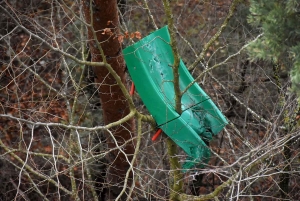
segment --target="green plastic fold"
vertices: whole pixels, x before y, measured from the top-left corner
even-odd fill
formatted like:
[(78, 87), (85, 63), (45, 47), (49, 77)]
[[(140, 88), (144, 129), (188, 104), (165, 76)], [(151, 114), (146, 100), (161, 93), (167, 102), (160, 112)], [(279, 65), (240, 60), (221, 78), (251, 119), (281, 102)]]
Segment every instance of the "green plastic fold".
[[(128, 69), (137, 91), (145, 105), (161, 129), (179, 146), (186, 152), (189, 157), (183, 166), (184, 171), (190, 169), (202, 163), (207, 163), (210, 156), (210, 150), (206, 143), (211, 140), (213, 135), (219, 133), (228, 122), (224, 116), (205, 92), (200, 87), (197, 83), (193, 84), (182, 97), (182, 113), (180, 116), (175, 110), (175, 96), (173, 82), (173, 75), (172, 66), (174, 62), (174, 58), (170, 44), (170, 37), (167, 26), (165, 26), (149, 35), (136, 43), (124, 49), (123, 52)], [(179, 70), (179, 84), (182, 91), (194, 80), (182, 61), (180, 61)]]

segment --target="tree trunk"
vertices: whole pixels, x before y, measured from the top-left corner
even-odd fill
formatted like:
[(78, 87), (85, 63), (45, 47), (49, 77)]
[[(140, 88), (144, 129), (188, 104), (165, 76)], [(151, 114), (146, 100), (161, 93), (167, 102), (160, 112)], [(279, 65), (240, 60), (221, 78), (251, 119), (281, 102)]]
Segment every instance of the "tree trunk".
[[(92, 26), (95, 31), (97, 39), (101, 46), (106, 60), (112, 67), (120, 77), (124, 85), (126, 84), (125, 63), (122, 54), (122, 47), (116, 36), (119, 34), (118, 23), (119, 25), (118, 19), (117, 0), (82, 0), (84, 16), (87, 23), (91, 24), (91, 12), (93, 15), (93, 19)], [(111, 123), (121, 119), (130, 112), (127, 101), (112, 75), (108, 71), (105, 67), (94, 67), (93, 70), (95, 74), (97, 83), (99, 83), (99, 91), (105, 124)], [(122, 189), (125, 175), (129, 167), (129, 165), (124, 154), (117, 150), (111, 152), (108, 155), (108, 166), (106, 178), (106, 181), (108, 185), (108, 194), (105, 200), (115, 199)], [(134, 128), (134, 118), (124, 124), (116, 127), (111, 131), (118, 142), (119, 146), (131, 139)], [(91, 60), (94, 62), (102, 62), (103, 60), (101, 53), (98, 47), (91, 28), (88, 28), (88, 37), (91, 56)], [(125, 146), (124, 151), (130, 161), (134, 152), (134, 145), (133, 142)], [(107, 132), (107, 137), (108, 149), (116, 148), (116, 145), (111, 137)], [(90, 2), (93, 2), (92, 11), (90, 9)], [(128, 183), (130, 186), (131, 182)]]

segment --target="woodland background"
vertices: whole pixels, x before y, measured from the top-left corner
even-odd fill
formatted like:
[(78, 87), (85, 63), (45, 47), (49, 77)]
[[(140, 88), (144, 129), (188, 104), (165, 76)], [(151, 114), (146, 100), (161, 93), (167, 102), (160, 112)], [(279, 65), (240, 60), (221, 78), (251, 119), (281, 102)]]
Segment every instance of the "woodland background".
[[(299, 45), (299, 0), (261, 0), (179, 0), (175, 1), (143, 0), (74, 0), (1, 0), (0, 8), (0, 200), (234, 200), (300, 200), (299, 118)], [(156, 130), (154, 122), (137, 94), (131, 97), (129, 93), (131, 82), (120, 50), (136, 41), (168, 23), (176, 44), (172, 46), (178, 53), (200, 85), (213, 100), (230, 122), (209, 144), (213, 156), (203, 169), (196, 168), (184, 174), (180, 171), (181, 166), (187, 155), (164, 135), (154, 142), (150, 140)]]

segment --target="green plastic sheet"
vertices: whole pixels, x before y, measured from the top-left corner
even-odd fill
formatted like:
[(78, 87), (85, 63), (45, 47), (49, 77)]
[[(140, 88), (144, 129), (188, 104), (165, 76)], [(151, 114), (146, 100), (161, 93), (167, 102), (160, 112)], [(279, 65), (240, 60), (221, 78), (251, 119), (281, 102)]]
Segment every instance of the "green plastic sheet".
[[(214, 135), (220, 132), (227, 123), (226, 119), (210, 98), (200, 87), (197, 83), (193, 84), (182, 97), (181, 103), (182, 111), (181, 115), (175, 111), (175, 95), (174, 91), (172, 66), (174, 62), (174, 58), (170, 44), (170, 37), (167, 26), (166, 26), (152, 33), (136, 43), (124, 49), (123, 52), (128, 69), (137, 91), (145, 105), (161, 129), (179, 146), (187, 153), (188, 157), (183, 166), (184, 171), (208, 162), (210, 155), (210, 151), (207, 145)], [(194, 80), (187, 69), (183, 61), (180, 61), (179, 70), (179, 84), (182, 91)]]

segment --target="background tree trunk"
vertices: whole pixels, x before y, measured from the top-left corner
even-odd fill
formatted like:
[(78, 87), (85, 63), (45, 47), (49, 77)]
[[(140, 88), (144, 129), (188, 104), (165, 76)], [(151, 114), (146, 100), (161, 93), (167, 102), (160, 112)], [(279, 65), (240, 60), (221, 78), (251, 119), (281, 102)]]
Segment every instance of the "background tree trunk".
[[(119, 34), (118, 23), (119, 25), (118, 16), (117, 0), (94, 0), (92, 5), (93, 15), (93, 20), (92, 27), (96, 33), (97, 40), (100, 44), (107, 62), (109, 63), (120, 77), (123, 83), (126, 84), (125, 63), (122, 54), (122, 47), (118, 40), (115, 36)], [(99, 91), (105, 124), (107, 124), (119, 120), (125, 116), (130, 112), (127, 101), (112, 75), (108, 71), (105, 67), (94, 67), (93, 69), (96, 77), (95, 81), (99, 84)], [(108, 163), (111, 164), (108, 168), (106, 177), (109, 191), (108, 199), (114, 199), (120, 192), (122, 190), (124, 178), (129, 166), (128, 162), (126, 160), (126, 156), (117, 150), (111, 152), (108, 156)], [(113, 134), (119, 145), (121, 145), (132, 138), (132, 134), (134, 129), (134, 119), (132, 119), (125, 124), (116, 127), (113, 131)], [(91, 56), (91, 60), (94, 62), (99, 62), (103, 61), (102, 56), (92, 32), (92, 28), (88, 28), (88, 35), (89, 45)], [(90, 0), (84, 0), (83, 2), (84, 14), (87, 23), (91, 23)], [(127, 155), (128, 159), (131, 159), (134, 152), (134, 148), (133, 143), (128, 143), (125, 147), (124, 151)], [(116, 146), (110, 135), (107, 135), (108, 141), (108, 148), (115, 148)], [(110, 28), (111, 34), (105, 32), (105, 28)]]

